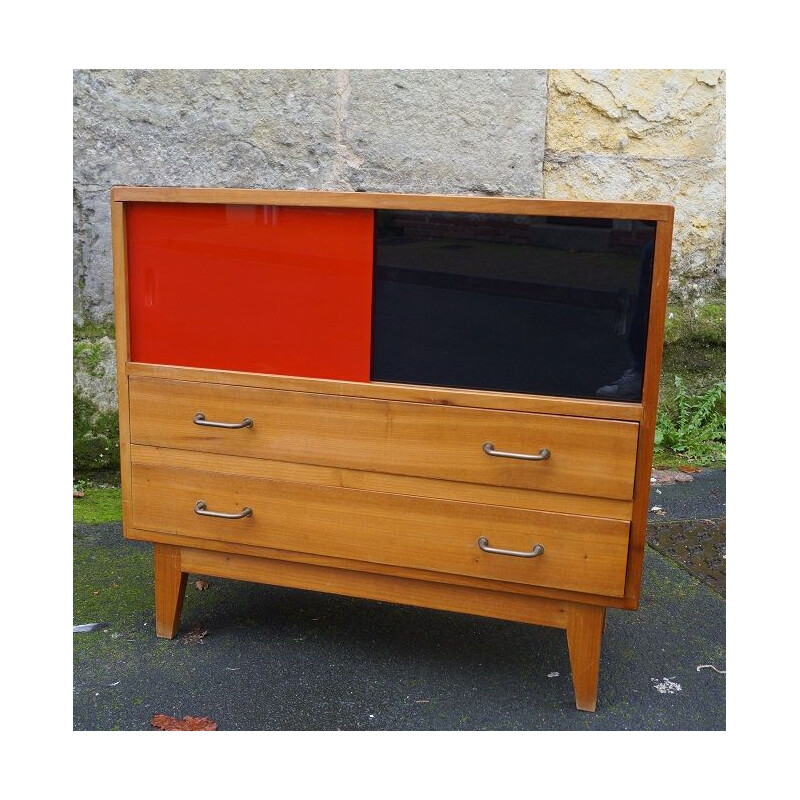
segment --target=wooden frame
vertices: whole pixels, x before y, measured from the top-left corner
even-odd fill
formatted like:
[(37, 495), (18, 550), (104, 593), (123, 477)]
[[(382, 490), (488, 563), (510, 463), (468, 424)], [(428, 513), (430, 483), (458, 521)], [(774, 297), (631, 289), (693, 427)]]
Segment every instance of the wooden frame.
[[(655, 431), (674, 208), (664, 204), (588, 202), (493, 197), (243, 189), (115, 187), (111, 191), (123, 518), (125, 536), (155, 542), (158, 635), (171, 636), (175, 634), (187, 571), (255, 580), (310, 589), (328, 586), (338, 593), (481, 614), (503, 618), (561, 627), (567, 630), (578, 708), (595, 710), (600, 639), (606, 607), (638, 608), (648, 509), (653, 438)], [(129, 354), (127, 259), (124, 204), (128, 202), (212, 203), (412, 210), (655, 220), (656, 228), (647, 351), (641, 404), (379, 383), (361, 383), (132, 363)], [(237, 545), (226, 546), (224, 553), (211, 549), (208, 541), (135, 529), (131, 517), (131, 463), (169, 463), (169, 455), (130, 443), (128, 381), (130, 377), (164, 378), (366, 398), (490, 409), (522, 411), (638, 422), (639, 435), (632, 502), (606, 501), (590, 506), (608, 516), (631, 519), (624, 596), (611, 597), (512, 584), (498, 588), (497, 582), (432, 573), (416, 569), (377, 566), (333, 558)], [(424, 479), (383, 480), (381, 491), (403, 492), (412, 484), (424, 495)], [(302, 467), (303, 480), (322, 483), (330, 479), (324, 468)], [(553, 503), (556, 511), (561, 498), (541, 498), (536, 502)], [(235, 456), (228, 458), (229, 469), (238, 469)], [(513, 501), (509, 490), (500, 496)], [(363, 474), (352, 479), (365, 481)]]

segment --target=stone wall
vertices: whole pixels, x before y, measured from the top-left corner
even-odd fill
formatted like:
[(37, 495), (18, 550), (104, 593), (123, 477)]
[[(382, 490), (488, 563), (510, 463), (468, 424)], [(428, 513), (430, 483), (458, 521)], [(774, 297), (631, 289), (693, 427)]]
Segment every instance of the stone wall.
[(674, 299), (694, 304), (718, 290), (725, 273), (725, 74), (719, 70), (553, 70), (548, 77), (548, 107), (543, 196), (556, 198), (620, 200), (674, 203), (676, 209), (670, 286)]
[(719, 70), (82, 70), (74, 72), (74, 332), (77, 465), (115, 463), (113, 328), (109, 190), (112, 185), (218, 186), (509, 195), (534, 197), (672, 202), (677, 206), (671, 285), (672, 340), (690, 339), (709, 318), (708, 306), (718, 310), (724, 290), (725, 158), (725, 75)]

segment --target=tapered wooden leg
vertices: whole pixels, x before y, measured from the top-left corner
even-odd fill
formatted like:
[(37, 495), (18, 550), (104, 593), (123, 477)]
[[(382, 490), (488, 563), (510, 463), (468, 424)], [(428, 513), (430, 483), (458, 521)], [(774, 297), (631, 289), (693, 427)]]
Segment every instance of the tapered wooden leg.
[(577, 709), (594, 712), (596, 708), (601, 646), (606, 614), (606, 607), (576, 604), (570, 609), (566, 631), (575, 697)]
[(156, 637), (172, 639), (178, 631), (187, 580), (187, 573), (181, 571), (181, 549), (175, 546), (154, 544), (155, 601), (156, 617)]

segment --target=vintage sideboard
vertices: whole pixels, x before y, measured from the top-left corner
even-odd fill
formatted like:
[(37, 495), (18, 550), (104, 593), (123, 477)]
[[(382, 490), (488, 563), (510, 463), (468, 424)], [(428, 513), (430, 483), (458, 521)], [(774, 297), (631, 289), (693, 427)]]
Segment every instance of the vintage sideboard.
[(188, 573), (226, 577), (565, 628), (577, 709), (595, 710), (601, 646), (607, 608), (636, 609), (639, 601), (674, 209), (666, 205), (503, 198), (274, 190), (116, 187), (111, 192), (124, 535), (154, 544), (156, 633), (171, 639), (177, 632)]

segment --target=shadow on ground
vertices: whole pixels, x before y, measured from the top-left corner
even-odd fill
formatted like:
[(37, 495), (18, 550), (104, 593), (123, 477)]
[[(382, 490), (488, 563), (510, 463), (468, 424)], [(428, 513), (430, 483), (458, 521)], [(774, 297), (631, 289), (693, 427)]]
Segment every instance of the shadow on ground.
[(646, 552), (641, 607), (637, 612), (610, 610), (604, 639), (597, 713), (577, 712), (575, 708), (564, 631), (476, 617), (215, 578), (200, 592), (193, 583), (204, 576), (190, 576), (179, 636), (171, 641), (155, 639), (151, 545), (124, 541), (120, 524), (74, 525), (75, 567), (74, 623), (108, 622), (107, 629), (74, 636), (74, 729), (79, 730), (148, 730), (154, 713), (211, 717), (222, 730), (721, 730), (725, 728), (725, 676), (696, 666), (710, 664), (725, 670), (725, 599), (649, 547)]

